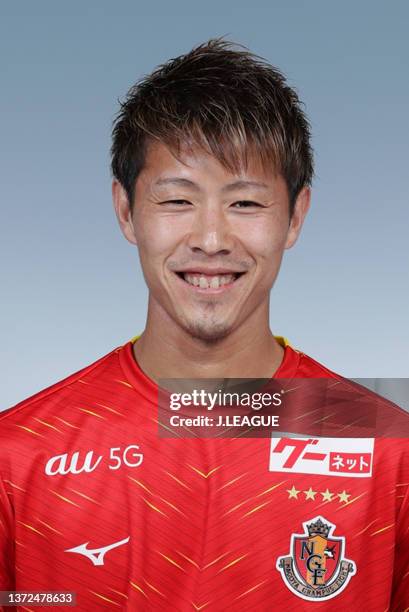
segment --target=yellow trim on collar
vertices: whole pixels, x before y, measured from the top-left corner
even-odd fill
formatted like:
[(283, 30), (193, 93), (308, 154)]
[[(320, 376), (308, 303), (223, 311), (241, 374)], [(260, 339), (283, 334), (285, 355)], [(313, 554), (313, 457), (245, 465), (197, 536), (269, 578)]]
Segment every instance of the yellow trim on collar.
[(274, 336), (275, 338), (282, 347), (285, 348), (286, 346), (290, 346), (291, 348), (291, 345), (288, 339), (282, 336)]

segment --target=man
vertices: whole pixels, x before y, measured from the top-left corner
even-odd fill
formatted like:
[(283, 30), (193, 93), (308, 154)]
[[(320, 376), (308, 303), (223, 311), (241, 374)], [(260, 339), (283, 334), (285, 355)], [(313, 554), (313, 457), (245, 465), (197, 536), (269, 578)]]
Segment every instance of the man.
[(144, 332), (87, 367), (13, 407), (0, 416), (0, 584), (1, 590), (75, 592), (78, 610), (286, 610), (403, 610), (409, 605), (408, 568), (408, 502), (409, 465), (405, 441), (302, 438), (228, 438), (162, 437), (158, 435), (158, 382), (162, 379), (330, 379), (357, 393), (353, 386), (271, 333), (269, 322), (269, 298), (284, 252), (296, 242), (309, 207), (313, 164), (308, 123), (297, 97), (280, 72), (247, 51), (215, 39), (163, 65), (131, 89), (114, 124), (112, 153), (113, 197), (116, 215), (125, 238), (137, 247), (149, 292), (147, 322)]

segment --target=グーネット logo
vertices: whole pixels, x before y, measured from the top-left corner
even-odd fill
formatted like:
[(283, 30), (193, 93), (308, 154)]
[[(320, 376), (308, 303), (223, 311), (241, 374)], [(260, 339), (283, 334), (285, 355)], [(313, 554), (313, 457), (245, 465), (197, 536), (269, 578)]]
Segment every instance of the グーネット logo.
[(299, 438), (287, 437), (285, 438), (272, 438), (270, 450), (269, 470), (279, 472), (316, 474), (332, 476), (365, 477), (372, 477), (374, 449), (374, 438)]
[(335, 537), (331, 534), (337, 526), (331, 523), (320, 515), (303, 523), (304, 534), (292, 534), (289, 556), (278, 557), (276, 568), (280, 571), (285, 584), (294, 594), (308, 601), (315, 600), (320, 601), (332, 598), (340, 594), (347, 585), (350, 579), (356, 572), (356, 566), (354, 562), (344, 558), (345, 548), (345, 537), (339, 536)]

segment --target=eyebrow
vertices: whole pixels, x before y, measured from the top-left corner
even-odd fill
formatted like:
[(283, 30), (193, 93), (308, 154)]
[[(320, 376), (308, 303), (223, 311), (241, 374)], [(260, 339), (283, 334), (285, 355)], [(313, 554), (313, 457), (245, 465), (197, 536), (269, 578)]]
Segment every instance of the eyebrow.
[[(201, 191), (200, 186), (196, 183), (188, 179), (180, 177), (170, 177), (166, 178), (161, 178), (154, 182), (155, 186), (162, 186), (170, 184), (173, 185), (190, 188), (196, 191)], [(227, 192), (232, 191), (236, 189), (240, 189), (252, 187), (266, 189), (269, 187), (266, 183), (256, 181), (241, 179), (237, 180), (224, 186), (221, 190), (223, 192)]]

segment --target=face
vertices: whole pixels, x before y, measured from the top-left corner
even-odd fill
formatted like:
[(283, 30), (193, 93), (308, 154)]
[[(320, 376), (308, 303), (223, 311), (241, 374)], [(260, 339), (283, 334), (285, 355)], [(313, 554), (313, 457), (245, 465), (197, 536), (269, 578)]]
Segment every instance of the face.
[(121, 228), (126, 238), (138, 247), (142, 267), (149, 290), (150, 315), (168, 319), (169, 324), (205, 342), (214, 342), (226, 337), (246, 322), (253, 320), (255, 325), (268, 325), (269, 294), (278, 273), (284, 250), (295, 243), (309, 205), (309, 188), (304, 188), (298, 197), (291, 220), (286, 183), (281, 176), (266, 172), (256, 160), (250, 158), (247, 169), (237, 174), (231, 172), (212, 156), (199, 149), (183, 153), (177, 160), (163, 144), (149, 145), (144, 168), (137, 178), (133, 210), (130, 214), (126, 193), (120, 184), (114, 181), (113, 188), (114, 204)]

